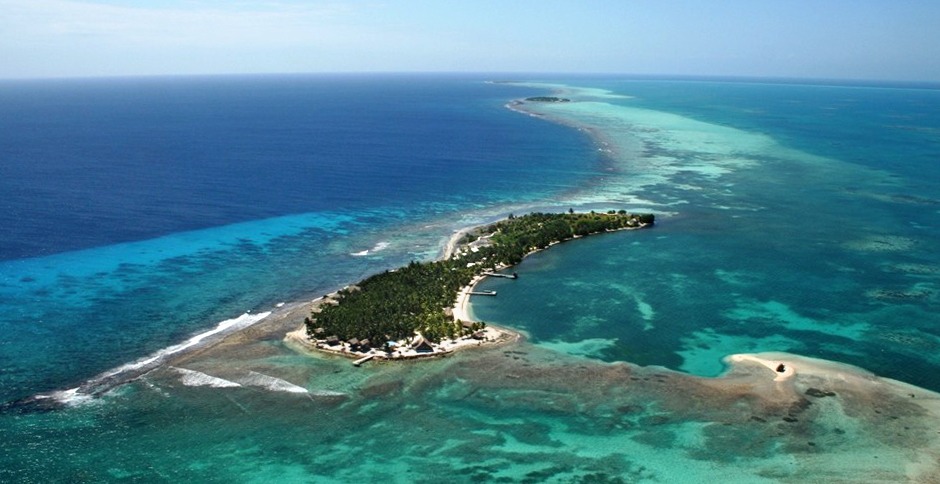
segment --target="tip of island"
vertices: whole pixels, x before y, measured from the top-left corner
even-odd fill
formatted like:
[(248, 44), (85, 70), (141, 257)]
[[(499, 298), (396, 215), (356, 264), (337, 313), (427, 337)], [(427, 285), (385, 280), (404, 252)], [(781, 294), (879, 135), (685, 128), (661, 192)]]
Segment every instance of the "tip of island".
[(497, 272), (518, 264), (528, 255), (562, 242), (594, 234), (649, 227), (655, 223), (654, 214), (633, 214), (623, 210), (618, 211), (579, 213), (570, 210), (566, 213), (532, 213), (517, 217), (511, 214), (501, 221), (457, 231), (447, 244), (442, 259), (431, 262), (412, 262), (404, 267), (379, 273), (319, 299), (301, 328), (289, 333), (285, 339), (306, 349), (335, 354), (355, 359), (356, 366), (371, 359), (403, 360), (444, 355), (463, 348), (504, 343), (518, 338), (519, 334), (474, 320), (467, 313), (468, 298), (476, 293), (473, 287), (487, 277), (518, 277)]

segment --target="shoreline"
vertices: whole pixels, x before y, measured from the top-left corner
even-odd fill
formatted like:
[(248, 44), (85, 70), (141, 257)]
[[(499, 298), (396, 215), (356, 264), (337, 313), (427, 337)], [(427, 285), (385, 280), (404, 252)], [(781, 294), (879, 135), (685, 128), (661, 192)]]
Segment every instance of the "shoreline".
[[(388, 352), (373, 348), (366, 351), (356, 350), (346, 342), (342, 342), (333, 347), (321, 341), (313, 340), (307, 335), (306, 326), (301, 319), (300, 326), (292, 325), (295, 329), (284, 334), (282, 341), (291, 349), (309, 353), (339, 356), (351, 359), (367, 361), (371, 359), (392, 361), (411, 360), (426, 358), (442, 357), (463, 349), (482, 347), (492, 347), (523, 340), (523, 334), (503, 327), (488, 325), (476, 333), (480, 336), (465, 336), (455, 339), (445, 339), (438, 343), (432, 344), (433, 351), (421, 352), (411, 349), (408, 343), (399, 344), (403, 349)], [(336, 291), (299, 307), (305, 311), (303, 318), (339, 292)], [(463, 307), (458, 303), (454, 310), (454, 320), (476, 322), (463, 312)], [(469, 285), (464, 287), (460, 292), (468, 300), (470, 289), (485, 276), (479, 276)], [(416, 334), (415, 339), (424, 338)], [(465, 230), (472, 230), (477, 227), (471, 227)], [(456, 309), (460, 305), (460, 312)]]
[(505, 328), (489, 326), (480, 331), (484, 333), (483, 339), (475, 339), (466, 337), (455, 340), (445, 340), (435, 346), (435, 350), (431, 352), (421, 352), (411, 349), (386, 352), (376, 349), (366, 352), (352, 350), (346, 343), (331, 347), (312, 341), (306, 334), (306, 328), (303, 326), (286, 334), (283, 340), (286, 346), (293, 350), (311, 354), (337, 356), (364, 362), (372, 360), (383, 361), (405, 361), (431, 358), (444, 357), (461, 350), (473, 348), (491, 348), (523, 340), (522, 334)]
[[(773, 382), (785, 382), (794, 378), (797, 375), (796, 366), (789, 360), (792, 359), (782, 354), (762, 353), (758, 354), (736, 354), (730, 355), (724, 358), (727, 362), (734, 364), (744, 362), (755, 363), (763, 366), (776, 373)], [(778, 356), (780, 358), (766, 359), (771, 356)], [(784, 362), (784, 357), (788, 360)], [(760, 357), (765, 355), (765, 358)]]
[[(484, 274), (475, 277), (468, 285), (463, 287), (458, 294), (457, 301), (452, 309), (454, 317), (462, 321), (477, 321), (470, 313), (470, 294), (479, 283), (490, 277)], [(483, 226), (475, 226), (459, 230), (449, 240), (446, 247), (443, 258), (448, 258), (453, 255), (462, 237), (476, 229)], [(573, 240), (577, 240), (584, 237), (576, 235), (570, 239), (551, 243), (547, 247), (530, 251), (523, 256), (523, 260), (531, 255), (548, 249), (556, 245)], [(614, 233), (622, 231), (646, 229), (650, 224), (644, 224), (637, 227), (625, 227), (592, 235), (600, 235), (604, 233)], [(515, 266), (513, 265), (506, 265), (494, 268), (493, 272), (498, 272)]]
[[(722, 359), (730, 365), (729, 371), (710, 379), (719, 380), (728, 377), (733, 370), (745, 366), (763, 366), (775, 375), (770, 381), (778, 384), (804, 384), (808, 381), (837, 382), (843, 385), (886, 385), (895, 387), (908, 397), (934, 401), (940, 413), (940, 393), (902, 381), (878, 375), (858, 366), (846, 363), (783, 352), (761, 352), (728, 355)], [(782, 364), (786, 368), (781, 372), (776, 369)]]
[(487, 276), (476, 276), (469, 284), (461, 289), (459, 293), (455, 304), (452, 310), (454, 318), (463, 321), (475, 321), (475, 319), (469, 314), (470, 294), (478, 283), (481, 282), (487, 278)]
[[(298, 328), (285, 334), (283, 340), (288, 345), (296, 345), (305, 350), (313, 351), (356, 359), (356, 366), (371, 359), (397, 360), (426, 358), (445, 355), (457, 350), (466, 348), (497, 345), (521, 339), (522, 334), (502, 327), (493, 327), (487, 324), (484, 328), (476, 331), (471, 335), (464, 335), (453, 339), (445, 338), (438, 343), (427, 342), (420, 333), (403, 340), (395, 341), (384, 350), (367, 346), (361, 347), (357, 340), (352, 342), (310, 338), (305, 322)], [(466, 324), (480, 322), (470, 314), (470, 297), (475, 286), (490, 276), (484, 273), (473, 277), (470, 282), (458, 290), (453, 306), (444, 309), (455, 322)], [(448, 239), (440, 255), (435, 261), (447, 260), (459, 255), (463, 249), (471, 251), (478, 246), (471, 242), (461, 244), (467, 235), (490, 224), (481, 224), (462, 228), (454, 232)], [(628, 230), (638, 230), (653, 226), (653, 222), (604, 230), (590, 235), (597, 235)], [(546, 247), (533, 249), (524, 254), (519, 262), (531, 255), (566, 241), (581, 239), (585, 235), (574, 235), (568, 239), (551, 242)], [(493, 273), (518, 265), (518, 264), (499, 264), (492, 268)], [(338, 291), (319, 299), (321, 304), (329, 300), (335, 300), (338, 296)], [(475, 242), (483, 241), (491, 235), (480, 236)], [(315, 305), (310, 308), (311, 312), (317, 309)], [(425, 346), (423, 350), (416, 350), (421, 346)]]

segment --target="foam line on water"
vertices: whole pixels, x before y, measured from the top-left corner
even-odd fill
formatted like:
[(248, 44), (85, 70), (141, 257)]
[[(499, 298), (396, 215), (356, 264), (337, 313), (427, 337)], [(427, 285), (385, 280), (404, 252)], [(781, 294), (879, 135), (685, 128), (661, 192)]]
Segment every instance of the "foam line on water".
[(257, 372), (253, 371), (249, 371), (249, 375), (238, 380), (242, 385), (258, 387), (264, 388), (272, 391), (292, 393), (302, 393), (307, 394), (308, 392), (306, 388), (293, 384), (285, 380)]
[(180, 380), (185, 386), (207, 386), (217, 388), (222, 388), (241, 387), (242, 385), (238, 383), (213, 376), (200, 372), (183, 368), (172, 367), (172, 369), (181, 375)]
[(212, 329), (193, 336), (182, 343), (165, 348), (134, 362), (125, 364), (96, 376), (76, 388), (37, 395), (32, 399), (39, 400), (52, 399), (64, 405), (71, 405), (84, 402), (95, 396), (99, 396), (117, 386), (133, 380), (157, 367), (169, 357), (198, 346), (210, 337), (224, 335), (250, 326), (269, 316), (271, 311), (254, 314), (246, 313), (238, 317), (222, 321)]
[(350, 253), (351, 256), (356, 256), (358, 257), (365, 256), (387, 249), (391, 245), (389, 242), (381, 241), (376, 244), (373, 248), (357, 252)]
[(211, 330), (195, 335), (182, 343), (165, 348), (149, 356), (135, 362), (124, 365), (103, 374), (102, 377), (107, 377), (130, 371), (142, 369), (147, 367), (154, 363), (160, 362), (168, 356), (187, 350), (199, 344), (209, 337), (223, 333), (229, 333), (252, 325), (272, 314), (270, 311), (256, 314), (245, 313), (238, 317), (220, 322), (216, 327)]

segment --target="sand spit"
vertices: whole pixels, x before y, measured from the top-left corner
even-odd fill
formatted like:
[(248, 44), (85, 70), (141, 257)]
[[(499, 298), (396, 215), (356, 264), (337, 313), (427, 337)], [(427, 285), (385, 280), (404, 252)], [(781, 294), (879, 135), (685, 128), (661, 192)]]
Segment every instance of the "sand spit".
[[(733, 367), (726, 377), (711, 381), (720, 388), (736, 380), (735, 374), (750, 366), (769, 370), (748, 370), (757, 394), (769, 399), (768, 409), (776, 404), (787, 412), (784, 421), (804, 428), (806, 432), (825, 430), (837, 436), (845, 436), (854, 428), (855, 445), (867, 448), (869, 460), (887, 457), (902, 462), (903, 476), (896, 476), (884, 470), (873, 470), (864, 482), (898, 481), (932, 483), (940, 482), (940, 434), (935, 423), (940, 422), (940, 394), (892, 379), (880, 377), (857, 367), (840, 363), (783, 353), (734, 354), (725, 359)], [(866, 458), (860, 450), (845, 457), (853, 462)], [(773, 382), (773, 388), (768, 388), (767, 381)]]
[(761, 358), (755, 355), (744, 354), (730, 355), (727, 360), (732, 363), (750, 362), (757, 363), (767, 368), (776, 373), (774, 381), (778, 382), (785, 381), (792, 379), (796, 373), (793, 365), (788, 362)]

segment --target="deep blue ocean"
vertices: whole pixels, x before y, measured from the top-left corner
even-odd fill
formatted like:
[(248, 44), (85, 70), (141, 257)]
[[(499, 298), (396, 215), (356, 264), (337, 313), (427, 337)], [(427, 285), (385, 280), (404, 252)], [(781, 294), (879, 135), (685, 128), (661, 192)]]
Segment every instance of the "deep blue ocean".
[(168, 345), (217, 322), (303, 296), (328, 292), (368, 274), (411, 260), (434, 257), (437, 239), (449, 235), (445, 227), (423, 240), (390, 245), (380, 259), (348, 256), (382, 243), (382, 231), (427, 220), (458, 224), (462, 210), (548, 199), (590, 178), (598, 159), (588, 155), (590, 142), (573, 131), (507, 114), (504, 104), (520, 90), (463, 77), (274, 77), (162, 78), (5, 82), (0, 89), (2, 168), (0, 179), (2, 286), (2, 399), (16, 398), (70, 384)]
[[(851, 365), (936, 392), (940, 385), (940, 91), (936, 87), (858, 83), (693, 79), (570, 78), (507, 83), (470, 75), (293, 75), (0, 81), (0, 436), (0, 482), (100, 481), (339, 482), (379, 478), (395, 482), (430, 482), (446, 471), (457, 481), (556, 482), (643, 482), (722, 478), (730, 482), (797, 482), (839, 474), (829, 464), (863, 472), (875, 445), (936, 450), (926, 439), (898, 442), (866, 433), (868, 414), (843, 401), (838, 428), (832, 407), (800, 432), (754, 430), (755, 420), (734, 421), (737, 407), (699, 388), (729, 369), (721, 358), (736, 353), (783, 351)], [(598, 236), (533, 255), (517, 268), (519, 281), (487, 280), (501, 295), (472, 302), (476, 317), (525, 332), (529, 340), (517, 348), (401, 367), (388, 364), (353, 371), (346, 361), (302, 355), (272, 337), (180, 368), (160, 366), (95, 398), (57, 410), (24, 408), (17, 401), (73, 388), (124, 364), (136, 364), (215, 327), (258, 320), (284, 302), (308, 300), (377, 272), (436, 257), (454, 230), (529, 210), (566, 209), (654, 211), (655, 229)], [(624, 391), (620, 362), (630, 363), (636, 381), (679, 379), (669, 390)], [(573, 103), (523, 104), (522, 112), (506, 109), (513, 99), (549, 94), (570, 97)], [(808, 438), (815, 451), (842, 457), (805, 459)]]

